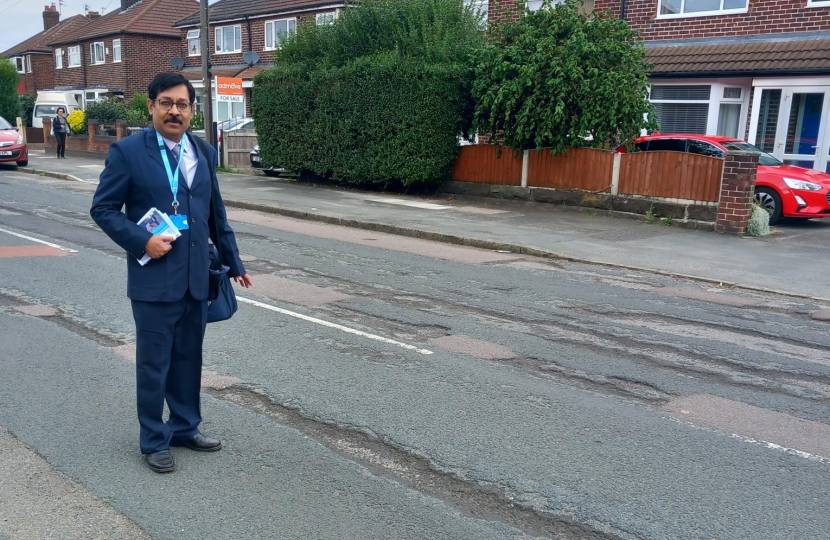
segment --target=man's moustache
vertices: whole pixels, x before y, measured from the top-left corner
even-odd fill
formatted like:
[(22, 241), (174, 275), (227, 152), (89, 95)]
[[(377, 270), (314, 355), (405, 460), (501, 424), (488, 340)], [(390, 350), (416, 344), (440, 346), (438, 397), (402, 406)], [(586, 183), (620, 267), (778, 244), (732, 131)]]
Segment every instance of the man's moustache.
[(182, 123), (181, 119), (174, 117), (170, 117), (166, 119), (165, 119), (164, 123), (171, 123), (182, 124)]

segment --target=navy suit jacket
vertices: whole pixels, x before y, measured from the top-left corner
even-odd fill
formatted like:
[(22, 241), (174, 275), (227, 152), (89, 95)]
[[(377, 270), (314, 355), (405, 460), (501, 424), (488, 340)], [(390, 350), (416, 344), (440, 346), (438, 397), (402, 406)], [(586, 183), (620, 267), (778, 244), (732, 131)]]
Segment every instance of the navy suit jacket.
[[(180, 173), (178, 195), (179, 213), (188, 216), (189, 228), (181, 231), (182, 235), (172, 244), (172, 249), (161, 258), (152, 260), (142, 267), (138, 262), (152, 234), (135, 223), (152, 207), (172, 215), (172, 193), (160, 152), (155, 128), (113, 143), (108, 152), (105, 169), (100, 176), (100, 183), (95, 193), (90, 213), (94, 221), (114, 242), (127, 251), (128, 281), (128, 296), (135, 301), (170, 302), (180, 300), (187, 291), (197, 300), (206, 299), (208, 294), (209, 238), (216, 244), (216, 229), (220, 232), (223, 263), (230, 268), (229, 275), (235, 277), (246, 273), (239, 254), (234, 234), (228, 222), (215, 171), (217, 155), (214, 149), (206, 144), (207, 156), (189, 133), (190, 147), (197, 152), (198, 164), (190, 189)], [(218, 212), (213, 214), (211, 204), (211, 182)]]

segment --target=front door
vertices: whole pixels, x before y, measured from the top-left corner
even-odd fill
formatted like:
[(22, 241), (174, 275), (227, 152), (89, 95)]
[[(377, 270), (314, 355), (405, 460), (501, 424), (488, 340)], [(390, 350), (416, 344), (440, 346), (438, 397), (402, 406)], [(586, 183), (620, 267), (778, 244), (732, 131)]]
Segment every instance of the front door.
[(786, 163), (824, 171), (830, 170), (830, 139), (827, 120), (830, 107), (830, 87), (786, 87), (760, 89), (758, 114), (754, 143), (763, 150), (772, 154)]

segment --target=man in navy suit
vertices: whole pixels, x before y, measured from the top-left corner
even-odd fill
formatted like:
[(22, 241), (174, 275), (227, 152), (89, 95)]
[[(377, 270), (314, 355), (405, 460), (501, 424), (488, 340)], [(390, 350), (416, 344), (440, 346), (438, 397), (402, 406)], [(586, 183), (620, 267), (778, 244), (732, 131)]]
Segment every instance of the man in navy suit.
[[(216, 244), (218, 237), (230, 276), (244, 288), (253, 285), (240, 259), (234, 234), (228, 222), (215, 173), (216, 153), (209, 145), (199, 146), (187, 132), (193, 113), (195, 90), (180, 74), (162, 73), (148, 87), (148, 106), (155, 128), (121, 140), (111, 145), (90, 212), (93, 219), (110, 238), (127, 252), (128, 286), (136, 327), (137, 409), (140, 427), (140, 448), (152, 470), (162, 473), (176, 470), (169, 446), (182, 446), (198, 451), (218, 451), (222, 443), (199, 433), (202, 349), (207, 317), (209, 252), (208, 239)], [(154, 235), (135, 223), (152, 207), (168, 214), (181, 232), (181, 237)], [(170, 412), (168, 422), (162, 421), (165, 400)], [(152, 258), (144, 267), (137, 261), (145, 254)], [(211, 204), (211, 183), (217, 210), (214, 216)]]

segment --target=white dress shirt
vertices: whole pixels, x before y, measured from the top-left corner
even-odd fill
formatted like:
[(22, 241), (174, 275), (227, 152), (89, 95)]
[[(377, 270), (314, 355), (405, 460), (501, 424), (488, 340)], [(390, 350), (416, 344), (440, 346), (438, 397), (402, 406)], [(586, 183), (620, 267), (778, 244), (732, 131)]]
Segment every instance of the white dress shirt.
[[(191, 188), (198, 163), (198, 157), (186, 133), (181, 140), (182, 146), (179, 161), (179, 167), (186, 183), (188, 188)], [(163, 137), (164, 142), (172, 152), (177, 143)]]

